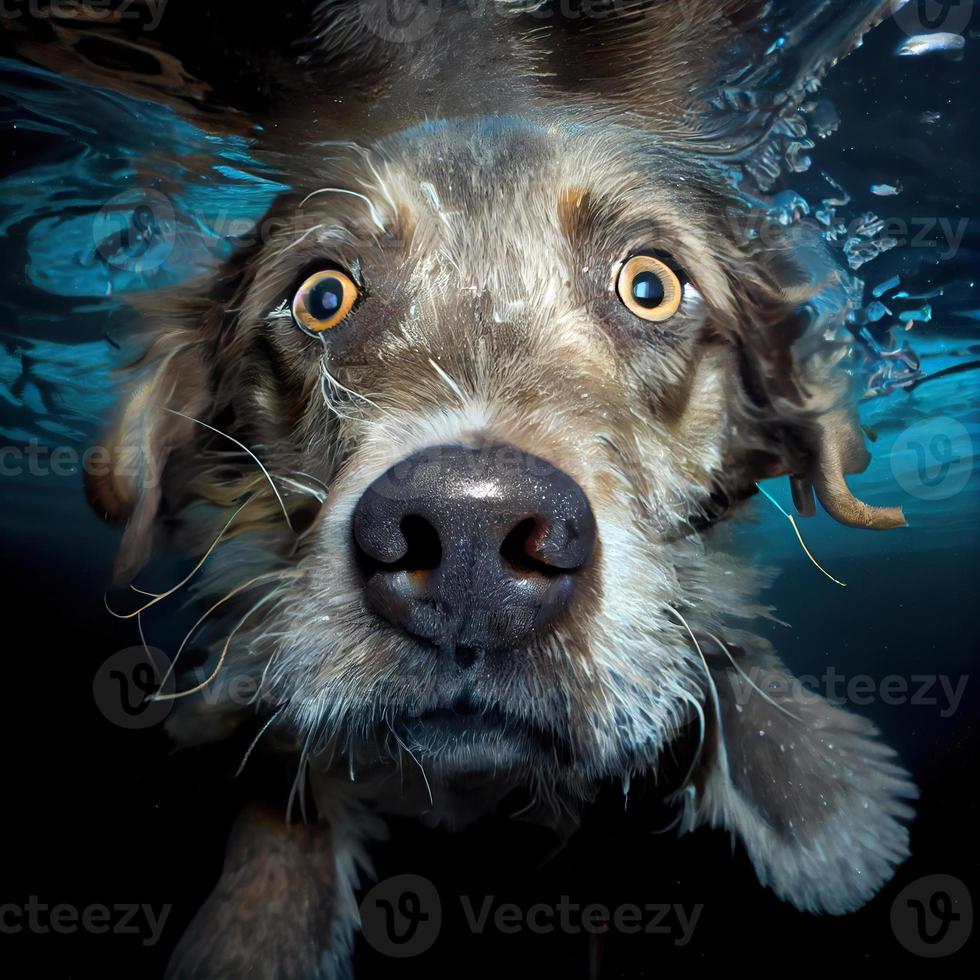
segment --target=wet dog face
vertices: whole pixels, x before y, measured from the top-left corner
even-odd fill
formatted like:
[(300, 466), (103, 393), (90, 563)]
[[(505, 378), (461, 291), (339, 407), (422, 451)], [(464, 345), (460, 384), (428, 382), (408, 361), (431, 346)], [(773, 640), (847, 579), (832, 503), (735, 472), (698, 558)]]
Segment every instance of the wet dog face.
[[(269, 690), (288, 701), (302, 728), (319, 725), (368, 737), (387, 728), (437, 769), (542, 771), (560, 761), (573, 780), (621, 766), (659, 745), (693, 696), (692, 666), (663, 607), (690, 589), (677, 560), (731, 453), (732, 353), (709, 329), (711, 313), (734, 305), (711, 229), (681, 219), (686, 206), (708, 217), (710, 194), (692, 171), (689, 195), (667, 192), (627, 148), (593, 145), (523, 125), (432, 126), (381, 146), (376, 175), (308, 199), (310, 233), (294, 247), (258, 258), (261, 270), (247, 301), (251, 330), (261, 333), (287, 371), (302, 469), (319, 475), (331, 490), (306, 539), (302, 571), (282, 609), (283, 636), (269, 676)], [(290, 303), (298, 283), (334, 269), (344, 273), (359, 299), (337, 326), (299, 330)], [(652, 299), (632, 311), (625, 301), (645, 283)]]
[[(639, 0), (595, 7), (541, 2), (421, 5), (425, 18), (393, 25), (386, 0), (330, 0), (298, 18), (211, 17), (205, 35), (174, 22), (174, 57), (152, 44), (92, 45), (95, 29), (61, 33), (43, 65), (172, 105), (200, 127), (244, 135), (291, 189), (274, 204), (256, 239), (205, 281), (141, 301), (151, 338), (109, 434), (109, 471), (87, 474), (89, 497), (98, 512), (125, 525), (116, 576), (127, 585), (162, 542), (198, 559), (186, 581), (204, 613), (179, 651), (180, 701), (167, 726), (179, 745), (221, 739), (237, 729), (269, 760), (259, 792), (276, 796), (284, 771), (300, 794), (310, 785), (322, 834), (298, 830), (237, 832), (225, 875), (178, 955), (175, 975), (233, 975), (243, 961), (279, 976), (324, 944), (337, 965), (349, 954), (362, 842), (381, 833), (375, 814), (457, 825), (529, 797), (527, 812), (564, 832), (601, 782), (657, 774), (664, 755), (679, 762), (679, 827), (722, 827), (740, 838), (761, 881), (803, 910), (843, 914), (869, 900), (906, 856), (914, 786), (869, 723), (802, 689), (751, 628), (757, 591), (751, 567), (725, 553), (724, 521), (764, 478), (787, 475), (801, 515), (822, 508), (848, 526), (883, 529), (904, 523), (899, 509), (870, 507), (853, 497), (844, 479), (868, 465), (848, 367), (848, 317), (860, 286), (832, 259), (816, 224), (770, 225), (768, 192), (787, 152), (806, 146), (802, 104), (827, 69), (893, 6), (882, 1), (814, 13), (828, 44), (774, 41), (764, 0)], [(191, 59), (242, 112), (203, 113), (208, 87), (180, 94), (189, 76), (178, 53), (215, 39)]]
[[(153, 299), (151, 344), (137, 368), (141, 378), (110, 433), (113, 471), (88, 481), (94, 507), (126, 524), (116, 573), (129, 580), (162, 537), (201, 557), (193, 584), (209, 612), (196, 638), (209, 660), (184, 688), (169, 730), (184, 745), (216, 739), (255, 714), (266, 749), (313, 785), (319, 818), (342, 831), (356, 802), (452, 823), (491, 811), (512, 788), (526, 790), (556, 827), (605, 779), (648, 773), (687, 726), (699, 737), (680, 792), (682, 827), (723, 826), (741, 837), (762, 881), (801, 908), (842, 913), (867, 901), (907, 853), (912, 785), (870, 725), (820, 698), (806, 698), (763, 641), (742, 627), (756, 615), (752, 569), (725, 555), (722, 522), (766, 477), (789, 475), (797, 510), (812, 515), (816, 497), (830, 515), (850, 526), (887, 529), (904, 523), (899, 509), (869, 507), (852, 496), (844, 478), (868, 465), (847, 368), (850, 282), (828, 255), (817, 228), (767, 226), (763, 199), (739, 198), (726, 163), (749, 147), (719, 129), (707, 86), (723, 53), (772, 40), (748, 29), (766, 5), (749, 0), (690, 0), (680, 21), (675, 3), (644, 3), (587, 23), (528, 24), (522, 4), (497, 23), (449, 3), (440, 29), (406, 44), (348, 20), (381, 15), (383, 4), (325, 4), (306, 57), (284, 65), (273, 153), (296, 190), (276, 202), (259, 239), (205, 283)], [(881, 11), (855, 10), (840, 54)], [(752, 106), (744, 121), (775, 128), (778, 119)], [(474, 92), (489, 113), (513, 106), (515, 116), (471, 114)], [(327, 130), (359, 142), (315, 142)], [(456, 64), (461, 49), (491, 53)]]
[[(192, 300), (193, 330), (164, 333), (157, 341), (155, 378), (135, 401), (144, 420), (148, 403), (162, 399), (147, 443), (164, 479), (138, 496), (150, 522), (161, 499), (178, 511), (203, 499), (245, 508), (238, 520), (260, 530), (254, 577), (259, 584), (222, 670), (261, 674), (258, 700), (327, 756), (339, 749), (357, 768), (370, 768), (396, 745), (425, 758), (430, 776), (480, 772), (510, 773), (509, 780), (584, 788), (603, 776), (649, 765), (704, 698), (703, 666), (681, 609), (694, 610), (701, 629), (718, 628), (748, 582), (706, 555), (700, 533), (750, 492), (758, 477), (806, 468), (799, 420), (786, 421), (798, 370), (786, 352), (801, 331), (772, 277), (737, 241), (731, 202), (709, 175), (679, 153), (615, 127), (596, 133), (498, 119), (434, 124), (390, 138), (370, 150), (327, 145), (318, 184), (281, 207), (276, 231), (229, 273), (231, 285)], [(263, 474), (217, 463), (231, 438), (253, 450)], [(143, 521), (138, 512), (127, 535), (133, 548)], [(128, 494), (102, 487), (96, 503)]]

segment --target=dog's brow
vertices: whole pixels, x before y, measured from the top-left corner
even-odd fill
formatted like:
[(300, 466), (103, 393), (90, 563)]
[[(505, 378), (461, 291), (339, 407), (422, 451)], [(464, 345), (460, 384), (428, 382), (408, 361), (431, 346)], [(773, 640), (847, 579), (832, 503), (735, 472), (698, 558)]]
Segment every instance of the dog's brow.
[(331, 187), (326, 187), (310, 192), (300, 203), (298, 208), (301, 208), (312, 198), (321, 194), (329, 193), (333, 193), (352, 196), (364, 201), (368, 208), (372, 220), (378, 227), (381, 231), (385, 231), (386, 227), (374, 204), (368, 196), (362, 193), (348, 189)]
[(570, 187), (560, 192), (557, 205), (559, 226), (566, 239), (574, 245), (588, 239), (593, 228), (597, 203), (589, 190), (579, 187)]
[(561, 190), (557, 200), (557, 215), (559, 227), (566, 240), (575, 248), (587, 248), (589, 244), (612, 238), (621, 244), (624, 249), (648, 245), (667, 245), (672, 249), (678, 236), (678, 229), (671, 221), (631, 212), (627, 203), (621, 199), (586, 188), (574, 185)]

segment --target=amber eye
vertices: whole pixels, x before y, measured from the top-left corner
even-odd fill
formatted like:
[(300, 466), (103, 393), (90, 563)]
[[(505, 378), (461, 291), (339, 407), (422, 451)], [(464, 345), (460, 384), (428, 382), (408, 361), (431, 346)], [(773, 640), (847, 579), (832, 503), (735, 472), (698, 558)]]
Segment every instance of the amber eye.
[(359, 295), (357, 286), (346, 274), (334, 269), (328, 269), (311, 274), (302, 284), (293, 298), (291, 309), (295, 323), (307, 332), (320, 333), (338, 325), (350, 312)]
[(668, 265), (653, 256), (637, 255), (627, 260), (621, 267), (617, 277), (616, 288), (620, 299), (633, 314), (647, 321), (659, 322), (667, 320), (677, 312), (683, 298), (683, 286), (679, 277)]

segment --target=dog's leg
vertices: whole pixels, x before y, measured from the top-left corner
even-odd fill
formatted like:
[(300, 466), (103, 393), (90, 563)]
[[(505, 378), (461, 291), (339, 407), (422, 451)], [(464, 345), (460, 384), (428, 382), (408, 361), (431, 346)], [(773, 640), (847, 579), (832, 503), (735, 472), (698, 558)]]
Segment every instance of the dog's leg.
[(350, 976), (350, 953), (357, 912), (354, 891), (362, 859), (350, 828), (334, 822), (314, 825), (289, 825), (283, 814), (252, 805), (241, 814), (230, 835), (223, 870), (215, 888), (182, 937), (168, 965), (166, 980), (228, 980), (245, 976), (254, 980), (331, 980)]
[(700, 761), (683, 794), (687, 829), (703, 823), (732, 830), (741, 838), (761, 881), (785, 899), (808, 911), (842, 914), (855, 909), (872, 897), (909, 852), (906, 823), (914, 813), (905, 801), (917, 795), (907, 773), (894, 762), (894, 752), (878, 740), (876, 728), (867, 720), (838, 708), (797, 681), (773, 655), (737, 653), (734, 666), (723, 651), (704, 648), (717, 697), (717, 712), (713, 707), (713, 692), (704, 711), (709, 723)]

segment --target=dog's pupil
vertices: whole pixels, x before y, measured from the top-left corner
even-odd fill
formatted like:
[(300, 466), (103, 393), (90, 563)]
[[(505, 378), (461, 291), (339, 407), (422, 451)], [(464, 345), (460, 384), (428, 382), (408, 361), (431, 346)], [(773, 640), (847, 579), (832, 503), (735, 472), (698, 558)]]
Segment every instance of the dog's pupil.
[(643, 307), (652, 309), (661, 305), (665, 297), (665, 291), (661, 279), (654, 273), (647, 270), (636, 275), (632, 284), (632, 294), (637, 303)]
[(334, 278), (326, 278), (315, 285), (310, 291), (308, 301), (308, 308), (311, 315), (318, 319), (329, 319), (341, 306), (343, 295), (343, 287), (340, 281)]

